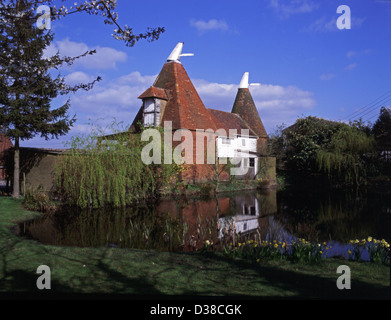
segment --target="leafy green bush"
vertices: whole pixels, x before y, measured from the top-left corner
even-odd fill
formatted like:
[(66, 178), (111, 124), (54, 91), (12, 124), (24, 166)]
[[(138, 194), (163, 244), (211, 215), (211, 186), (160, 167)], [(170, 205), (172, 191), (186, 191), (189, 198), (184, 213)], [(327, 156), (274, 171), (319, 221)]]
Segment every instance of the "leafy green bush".
[(141, 140), (141, 133), (135, 134), (125, 131), (114, 130), (114, 134), (104, 136), (107, 130), (99, 129), (92, 129), (90, 135), (74, 137), (71, 142), (71, 147), (66, 155), (61, 157), (57, 164), (55, 172), (57, 179), (58, 192), (66, 204), (74, 205), (80, 208), (92, 207), (97, 208), (109, 205), (116, 207), (128, 205), (137, 200), (158, 195), (160, 189), (177, 173), (172, 165), (158, 164), (144, 164), (142, 160), (142, 151), (147, 142)]

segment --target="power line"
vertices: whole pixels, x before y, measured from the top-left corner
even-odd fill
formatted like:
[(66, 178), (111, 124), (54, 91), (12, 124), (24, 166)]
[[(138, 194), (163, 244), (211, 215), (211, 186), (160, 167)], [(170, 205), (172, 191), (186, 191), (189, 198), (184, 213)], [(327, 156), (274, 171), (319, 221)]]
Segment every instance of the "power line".
[[(376, 114), (374, 115), (370, 118), (366, 121), (369, 121), (377, 117), (380, 117), (378, 116), (380, 115)], [(391, 99), (390, 98), (390, 100), (391, 100)], [(389, 107), (388, 106), (388, 108), (389, 108)]]
[(370, 114), (375, 111), (376, 111), (378, 116), (380, 109), (380, 108), (384, 106), (390, 101), (391, 101), (391, 98), (381, 104), (377, 106), (376, 105), (376, 109), (369, 111), (366, 113), (362, 115), (362, 117), (366, 115)]
[[(378, 104), (377, 103), (379, 102), (375, 102), (380, 99), (386, 95), (388, 96), (382, 99), (384, 100), (390, 96), (391, 96), (391, 90), (389, 90), (377, 98), (373, 101), (362, 107), (358, 110), (350, 114), (346, 117), (349, 121), (350, 120), (356, 117), (363, 112), (368, 111), (368, 105), (370, 109), (371, 107), (372, 109), (374, 103)], [(372, 106), (370, 106), (371, 104)]]
[[(391, 100), (391, 98), (387, 98), (390, 97), (391, 97), (391, 95), (388, 96), (379, 102), (375, 105), (371, 107), (371, 108), (367, 110), (363, 113), (361, 111), (361, 117), (362, 117), (372, 112), (381, 106), (382, 106)], [(358, 116), (357, 114), (356, 118)], [(385, 100), (386, 99), (388, 100)]]

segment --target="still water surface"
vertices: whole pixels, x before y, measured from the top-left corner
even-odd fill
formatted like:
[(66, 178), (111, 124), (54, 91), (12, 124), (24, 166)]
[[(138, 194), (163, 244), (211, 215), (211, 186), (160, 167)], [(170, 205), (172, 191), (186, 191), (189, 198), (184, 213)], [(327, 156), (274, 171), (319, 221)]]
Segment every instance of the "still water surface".
[(65, 208), (56, 214), (46, 214), (36, 219), (19, 224), (16, 231), (20, 235), (47, 244), (62, 246), (95, 247), (104, 246), (126, 248), (151, 249), (162, 251), (192, 251), (199, 250), (206, 240), (212, 241), (217, 250), (226, 245), (247, 240), (290, 241), (297, 238), (303, 238), (312, 242), (328, 242), (331, 248), (328, 256), (341, 255), (346, 257), (350, 239), (365, 239), (369, 236), (390, 242), (391, 200), (391, 191), (387, 189), (375, 190), (363, 190), (359, 193), (339, 190), (305, 190), (296, 187), (288, 187), (282, 191), (270, 190), (227, 193), (211, 197), (181, 197), (174, 199), (162, 199), (157, 202), (145, 202), (127, 208), (117, 209), (108, 208), (104, 209), (77, 211)]

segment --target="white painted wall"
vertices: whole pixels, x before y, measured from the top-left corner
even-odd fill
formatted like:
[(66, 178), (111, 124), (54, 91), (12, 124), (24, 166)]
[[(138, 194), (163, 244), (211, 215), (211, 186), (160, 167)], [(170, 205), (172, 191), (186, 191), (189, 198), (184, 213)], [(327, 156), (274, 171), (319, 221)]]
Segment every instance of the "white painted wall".
[(250, 167), (250, 162), (249, 158), (253, 158), (254, 162), (255, 174), (257, 173), (258, 169), (258, 158), (253, 154), (248, 153), (257, 151), (257, 139), (250, 137), (238, 137), (232, 138), (219, 137), (216, 139), (217, 147), (217, 156), (220, 158), (242, 158), (241, 165), (242, 168), (246, 168)]
[(255, 157), (247, 152), (250, 152), (248, 151), (257, 152), (257, 139), (249, 137), (239, 137), (231, 138), (219, 137), (216, 139), (217, 143), (217, 153), (218, 157)]

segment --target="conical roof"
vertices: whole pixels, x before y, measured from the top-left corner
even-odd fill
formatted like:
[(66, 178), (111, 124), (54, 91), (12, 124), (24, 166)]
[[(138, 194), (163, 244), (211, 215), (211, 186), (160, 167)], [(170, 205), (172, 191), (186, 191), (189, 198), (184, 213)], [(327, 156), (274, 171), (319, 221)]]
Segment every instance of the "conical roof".
[(162, 117), (162, 121), (172, 121), (172, 129), (178, 129), (183, 128), (191, 130), (202, 129), (206, 130), (209, 129), (217, 130), (218, 129), (213, 116), (210, 112), (204, 105), (182, 64), (178, 61), (167, 61), (152, 86), (164, 89), (168, 97), (168, 100)]
[(240, 84), (234, 103), (232, 110), (232, 113), (238, 114), (248, 125), (257, 135), (260, 138), (268, 138), (268, 136), (260, 117), (259, 114), (248, 87), (248, 73), (245, 73)]

